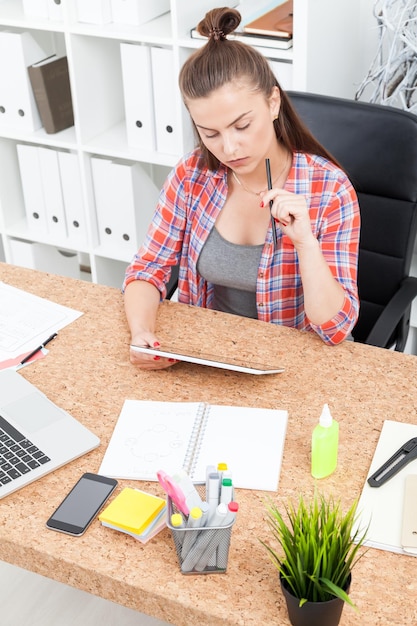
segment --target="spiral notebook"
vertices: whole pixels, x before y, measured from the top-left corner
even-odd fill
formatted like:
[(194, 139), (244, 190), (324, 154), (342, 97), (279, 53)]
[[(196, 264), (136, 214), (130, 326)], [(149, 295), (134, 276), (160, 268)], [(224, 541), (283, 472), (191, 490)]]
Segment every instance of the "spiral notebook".
[(206, 466), (226, 462), (232, 472), (234, 486), (240, 488), (275, 491), (278, 486), (288, 418), (288, 411), (270, 409), (216, 405), (194, 402), (169, 402), (125, 400), (124, 404), (99, 470), (100, 474), (121, 479), (157, 480), (156, 472), (161, 469), (171, 475), (183, 467), (195, 482), (205, 481)]

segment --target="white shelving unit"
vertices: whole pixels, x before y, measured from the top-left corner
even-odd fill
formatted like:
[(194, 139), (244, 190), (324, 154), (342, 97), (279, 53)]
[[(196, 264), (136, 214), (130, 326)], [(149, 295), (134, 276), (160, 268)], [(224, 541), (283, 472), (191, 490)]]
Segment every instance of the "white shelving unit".
[[(121, 285), (126, 265), (136, 250), (136, 245), (118, 247), (102, 245), (99, 237), (91, 165), (91, 158), (123, 159), (127, 163), (139, 163), (159, 188), (170, 169), (178, 159), (192, 144), (188, 116), (176, 87), (171, 105), (179, 110), (179, 128), (176, 154), (171, 154), (131, 147), (127, 142), (120, 47), (121, 42), (167, 48), (172, 51), (175, 78), (183, 62), (201, 42), (190, 37), (190, 31), (210, 8), (224, 5), (223, 0), (200, 0), (194, 3), (187, 0), (170, 0), (170, 11), (140, 26), (126, 26), (113, 23), (98, 25), (77, 22), (76, 0), (61, 0), (62, 20), (41, 19), (25, 17), (21, 0), (1, 0), (0, 5), (0, 29), (51, 33), (56, 49), (68, 57), (75, 121), (75, 126), (55, 134), (46, 134), (43, 128), (33, 132), (23, 132), (16, 128), (1, 128), (0, 133), (0, 261), (19, 262), (12, 254), (14, 241), (36, 247), (42, 251), (42, 268), (55, 272), (57, 254), (68, 260), (69, 272), (81, 277), (80, 267), (91, 268), (91, 281), (115, 286)], [(356, 89), (366, 70), (367, 65), (361, 54), (361, 6), (364, 0), (294, 0), (294, 44), (292, 50), (260, 49), (273, 63), (274, 70), (284, 87), (349, 97), (353, 97)], [(79, 163), (86, 228), (86, 242), (82, 245), (68, 237), (46, 234), (36, 234), (28, 229), (16, 146), (20, 143), (74, 153)], [(256, 10), (270, 8), (271, 0), (256, 2)], [(242, 0), (243, 8), (253, 6), (253, 0)]]

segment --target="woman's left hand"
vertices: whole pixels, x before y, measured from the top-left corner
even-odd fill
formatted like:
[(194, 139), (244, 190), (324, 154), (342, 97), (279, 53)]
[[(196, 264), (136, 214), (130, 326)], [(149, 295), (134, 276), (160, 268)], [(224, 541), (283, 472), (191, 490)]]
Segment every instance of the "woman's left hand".
[(291, 193), (283, 189), (276, 188), (265, 192), (262, 197), (263, 205), (267, 206), (272, 199), (273, 204), (271, 210), (271, 214), (278, 223), (282, 230), (292, 241), (296, 249), (301, 246), (311, 243), (315, 238), (312, 231), (310, 217), (306, 199), (303, 195)]

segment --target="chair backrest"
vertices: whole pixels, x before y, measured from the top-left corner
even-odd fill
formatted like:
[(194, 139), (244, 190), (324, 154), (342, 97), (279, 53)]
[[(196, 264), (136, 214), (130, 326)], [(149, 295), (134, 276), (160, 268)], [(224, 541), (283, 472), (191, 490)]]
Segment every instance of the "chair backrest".
[(334, 156), (344, 168), (357, 192), (361, 213), (361, 229), (358, 274), (358, 287), (361, 306), (359, 319), (353, 333), (355, 340), (364, 342), (386, 305), (397, 291), (404, 278), (409, 274), (417, 228), (417, 116), (395, 108), (333, 97), (290, 91), (288, 94), (295, 109), (305, 124), (315, 136)]

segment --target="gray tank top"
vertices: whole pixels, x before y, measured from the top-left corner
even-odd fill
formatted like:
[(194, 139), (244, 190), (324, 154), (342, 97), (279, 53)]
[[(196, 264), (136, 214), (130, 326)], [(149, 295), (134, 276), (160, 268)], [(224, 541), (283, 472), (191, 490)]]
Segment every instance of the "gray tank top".
[(263, 245), (240, 245), (232, 243), (223, 238), (214, 226), (202, 249), (197, 264), (197, 270), (202, 277), (214, 286), (214, 294), (213, 309), (257, 319), (256, 296), (256, 288), (257, 276)]

